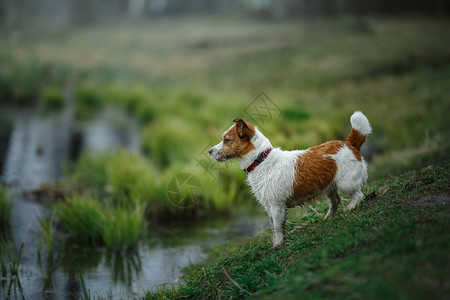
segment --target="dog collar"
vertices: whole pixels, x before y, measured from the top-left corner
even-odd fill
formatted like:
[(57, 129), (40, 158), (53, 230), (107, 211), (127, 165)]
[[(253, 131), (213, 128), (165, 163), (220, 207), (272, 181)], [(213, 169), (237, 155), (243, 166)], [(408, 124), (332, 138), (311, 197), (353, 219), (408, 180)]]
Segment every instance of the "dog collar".
[(256, 160), (254, 160), (254, 162), (247, 168), (243, 170), (247, 173), (247, 174), (254, 170), (256, 167), (264, 161), (272, 150), (272, 148), (270, 148), (264, 151), (265, 152), (260, 153)]

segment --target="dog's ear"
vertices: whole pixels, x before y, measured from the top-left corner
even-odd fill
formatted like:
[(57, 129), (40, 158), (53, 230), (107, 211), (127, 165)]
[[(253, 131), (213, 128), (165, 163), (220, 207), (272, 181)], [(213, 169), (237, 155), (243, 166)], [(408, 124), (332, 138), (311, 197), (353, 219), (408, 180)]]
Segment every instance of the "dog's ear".
[(248, 123), (245, 119), (235, 119), (232, 121), (236, 123), (237, 131), (239, 138), (244, 139), (250, 139), (252, 135), (252, 131)]

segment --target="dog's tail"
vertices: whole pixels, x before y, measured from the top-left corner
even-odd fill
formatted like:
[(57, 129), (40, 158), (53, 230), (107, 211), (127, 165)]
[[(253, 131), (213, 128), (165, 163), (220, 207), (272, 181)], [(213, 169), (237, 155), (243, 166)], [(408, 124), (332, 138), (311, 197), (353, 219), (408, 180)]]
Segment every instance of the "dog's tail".
[(350, 120), (352, 127), (352, 129), (346, 140), (354, 147), (359, 150), (366, 139), (366, 136), (370, 134), (372, 131), (371, 127), (367, 118), (363, 113), (359, 111), (355, 111), (351, 117)]

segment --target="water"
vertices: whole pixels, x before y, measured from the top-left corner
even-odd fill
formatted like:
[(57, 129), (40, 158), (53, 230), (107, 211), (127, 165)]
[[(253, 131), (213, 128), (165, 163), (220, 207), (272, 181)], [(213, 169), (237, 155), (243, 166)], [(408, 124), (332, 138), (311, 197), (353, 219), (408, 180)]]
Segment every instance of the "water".
[(10, 185), (15, 199), (11, 221), (11, 233), (17, 244), (24, 241), (25, 245), (18, 280), (2, 280), (0, 298), (19, 299), (74, 299), (82, 296), (80, 277), (81, 272), (93, 298), (100, 296), (118, 298), (134, 295), (143, 295), (143, 290), (155, 291), (157, 286), (169, 286), (178, 284), (184, 267), (200, 262), (206, 257), (205, 249), (232, 239), (252, 235), (267, 226), (267, 218), (259, 214), (250, 217), (245, 211), (236, 211), (229, 216), (216, 217), (212, 220), (149, 228), (147, 238), (143, 239), (134, 251), (110, 251), (102, 247), (77, 245), (66, 243), (62, 231), (58, 231), (55, 240), (54, 256), (50, 259), (46, 257), (41, 235), (36, 225), (39, 213), (48, 216), (49, 212), (44, 206), (27, 198), (28, 193), (45, 183), (51, 183), (60, 179), (62, 174), (61, 163), (76, 158), (80, 151), (100, 152), (120, 148), (127, 148), (133, 151), (139, 151), (139, 133), (137, 123), (124, 113), (114, 109), (106, 109), (94, 119), (80, 123), (75, 121), (69, 104), (65, 110), (57, 114), (41, 114), (32, 110), (10, 111), (3, 111), (0, 124), (9, 130), (0, 130), (0, 140), (2, 169), (2, 180)]
[[(89, 247), (69, 244), (56, 246), (55, 256), (50, 260), (43, 254), (39, 257), (37, 253), (37, 249), (41, 239), (33, 220), (36, 216), (36, 211), (43, 209), (40, 205), (22, 200), (17, 201), (11, 226), (17, 243), (25, 237), (25, 247), (19, 274), (22, 293), (17, 286), (18, 295), (25, 295), (25, 299), (68, 299), (82, 295), (79, 274), (82, 273), (87, 286), (93, 296), (104, 296), (111, 295), (116, 299), (132, 293), (142, 296), (144, 290), (155, 291), (157, 286), (165, 285), (169, 286), (178, 284), (183, 268), (201, 261), (206, 258), (205, 250), (209, 247), (222, 243), (231, 239), (238, 238), (255, 233), (267, 225), (266, 218), (256, 217), (250, 217), (243, 213), (237, 213), (233, 216), (218, 218), (198, 224), (194, 223), (168, 228), (155, 232), (149, 231), (148, 237), (140, 243), (134, 251), (111, 251), (101, 247)], [(20, 219), (17, 215), (18, 211), (23, 215)], [(2, 296), (6, 296), (4, 288)], [(14, 299), (21, 297), (10, 297)]]

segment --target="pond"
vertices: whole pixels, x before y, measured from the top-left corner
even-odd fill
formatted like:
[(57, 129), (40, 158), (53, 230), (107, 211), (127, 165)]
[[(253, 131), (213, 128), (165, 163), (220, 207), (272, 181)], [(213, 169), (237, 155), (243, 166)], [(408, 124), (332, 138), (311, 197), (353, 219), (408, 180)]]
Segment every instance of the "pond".
[(106, 109), (93, 119), (81, 122), (75, 120), (70, 105), (58, 113), (40, 113), (33, 110), (2, 110), (0, 117), (0, 168), (2, 181), (8, 184), (15, 201), (11, 217), (9, 233), (17, 245), (24, 241), (24, 250), (17, 280), (3, 279), (0, 298), (13, 299), (74, 299), (82, 296), (81, 273), (91, 295), (95, 298), (102, 296), (116, 298), (136, 296), (142, 296), (145, 290), (155, 291), (157, 287), (175, 285), (179, 284), (183, 268), (199, 262), (206, 258), (206, 249), (227, 241), (255, 234), (268, 225), (267, 218), (260, 212), (251, 212), (239, 208), (228, 215), (200, 221), (193, 221), (162, 226), (150, 226), (146, 238), (142, 240), (134, 250), (110, 251), (103, 247), (72, 244), (67, 241), (62, 230), (58, 230), (55, 240), (55, 255), (50, 260), (44, 252), (43, 239), (36, 223), (40, 215), (49, 216), (50, 212), (40, 203), (27, 196), (32, 191), (46, 183), (54, 183), (61, 179), (63, 162), (75, 161), (81, 151), (99, 152), (121, 148), (139, 151), (139, 128), (137, 123), (124, 112), (111, 108)]

